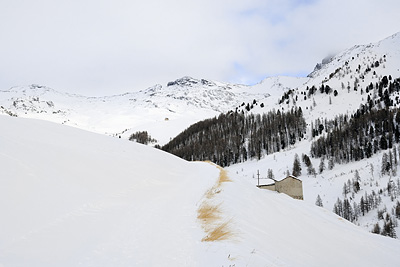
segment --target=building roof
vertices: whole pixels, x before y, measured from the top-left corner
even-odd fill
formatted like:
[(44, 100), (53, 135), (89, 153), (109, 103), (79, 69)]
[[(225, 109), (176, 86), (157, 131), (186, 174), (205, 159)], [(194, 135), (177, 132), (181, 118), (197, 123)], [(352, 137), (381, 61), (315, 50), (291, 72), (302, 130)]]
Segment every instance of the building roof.
[(298, 180), (301, 182), (303, 182), (300, 179), (292, 175), (291, 175), (278, 179), (263, 178), (263, 180), (261, 184), (258, 186), (266, 186), (276, 184), (274, 183), (282, 181), (288, 178), (290, 178)]
[(275, 180), (267, 178), (268, 179), (263, 179), (262, 185), (273, 185), (275, 182)]
[[(292, 175), (287, 176), (289, 177), (284, 178), (284, 179), (288, 178), (292, 178), (300, 181), (302, 180), (297, 177)], [(283, 179), (282, 179), (282, 180), (283, 180)]]
[(302, 180), (296, 177), (297, 176), (290, 175), (289, 176), (278, 178), (280, 179), (275, 179), (275, 181), (280, 181), (284, 180), (288, 178), (292, 178), (300, 181)]

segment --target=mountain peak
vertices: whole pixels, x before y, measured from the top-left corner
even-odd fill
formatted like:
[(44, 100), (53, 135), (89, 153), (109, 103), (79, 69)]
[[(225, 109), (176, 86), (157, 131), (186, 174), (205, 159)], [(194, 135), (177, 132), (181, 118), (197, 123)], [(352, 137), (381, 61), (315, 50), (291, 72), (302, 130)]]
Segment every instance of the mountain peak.
[(315, 66), (313, 71), (311, 73), (307, 75), (307, 77), (312, 78), (314, 77), (318, 70), (319, 70), (325, 65), (329, 64), (333, 59), (335, 55), (329, 55), (324, 58), (323, 58), (321, 62), (316, 64), (316, 66)]
[(167, 86), (182, 86), (180, 87), (186, 86), (203, 85), (210, 86), (214, 86), (215, 84), (214, 82), (204, 79), (200, 79), (200, 80), (193, 78), (189, 76), (185, 76), (181, 78), (174, 81), (168, 82)]

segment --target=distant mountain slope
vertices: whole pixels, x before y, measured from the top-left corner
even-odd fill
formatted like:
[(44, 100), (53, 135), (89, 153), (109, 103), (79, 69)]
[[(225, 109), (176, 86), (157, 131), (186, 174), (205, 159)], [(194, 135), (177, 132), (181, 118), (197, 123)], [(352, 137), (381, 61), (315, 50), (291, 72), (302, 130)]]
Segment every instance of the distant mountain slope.
[(205, 80), (199, 80), (188, 77), (183, 77), (164, 86), (156, 85), (145, 90), (121, 95), (101, 97), (88, 97), (59, 92), (46, 86), (34, 85), (19, 87), (14, 87), (5, 91), (0, 91), (0, 112), (7, 114), (23, 117), (43, 119), (109, 135), (121, 135), (126, 138), (133, 132), (140, 130), (147, 131), (162, 144), (166, 143), (171, 138), (187, 127), (197, 121), (215, 116), (219, 114), (235, 108), (244, 102), (248, 103), (254, 100), (262, 101), (271, 95), (278, 96), (284, 91), (293, 86), (302, 84), (304, 79), (285, 77), (270, 78), (254, 86), (235, 85)]
[[(367, 88), (372, 83), (374, 86), (381, 81), (384, 76), (389, 77), (393, 79), (400, 78), (400, 33), (397, 33), (379, 42), (367, 45), (358, 45), (340, 53), (332, 58), (330, 62), (324, 65), (318, 70), (313, 72), (310, 79), (301, 87), (294, 91), (289, 105), (295, 105), (300, 106), (305, 110), (309, 110), (308, 115), (305, 111), (306, 118), (310, 120), (314, 120), (319, 117), (325, 117), (330, 119), (337, 115), (347, 113), (352, 114), (363, 104), (367, 103), (368, 95), (375, 101), (377, 91), (368, 91)], [(322, 94), (316, 93), (309, 96), (310, 87), (315, 86), (318, 90), (323, 85), (328, 85), (333, 90), (328, 94), (324, 93)], [(334, 97), (334, 90), (339, 94)], [(391, 96), (394, 100), (397, 95)]]
[[(207, 163), (194, 162), (190, 163), (158, 150), (145, 146), (39, 120), (16, 118), (0, 115), (0, 144), (0, 209), (2, 216), (0, 222), (0, 264), (6, 266), (234, 266), (395, 266), (399, 265), (400, 241), (370, 234), (324, 209), (272, 192), (258, 189), (234, 172), (227, 173), (228, 177), (221, 179), (219, 169)], [(217, 209), (216, 219), (205, 225), (197, 217), (204, 202)], [(223, 224), (229, 234), (227, 238), (210, 242), (203, 241), (209, 228), (216, 229)]]

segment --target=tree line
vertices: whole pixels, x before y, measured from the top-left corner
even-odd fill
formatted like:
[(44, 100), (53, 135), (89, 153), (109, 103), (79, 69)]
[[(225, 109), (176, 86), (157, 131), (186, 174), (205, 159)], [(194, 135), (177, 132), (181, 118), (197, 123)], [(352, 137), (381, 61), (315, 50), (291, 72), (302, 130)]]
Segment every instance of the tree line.
[(338, 116), (332, 121), (325, 123), (325, 127), (321, 124), (317, 127), (318, 136), (326, 128), (329, 128), (328, 133), (321, 136), (311, 144), (311, 155), (312, 157), (333, 159), (335, 163), (347, 163), (353, 161), (358, 161), (371, 156), (379, 151), (393, 148), (394, 143), (400, 143), (400, 131), (399, 127), (400, 121), (400, 110), (395, 109), (367, 110), (362, 112), (358, 111), (350, 117), (346, 115), (342, 115)]
[[(378, 221), (374, 226), (372, 233), (380, 234), (388, 237), (396, 238), (397, 236), (395, 229), (398, 225), (398, 219), (400, 219), (400, 201), (396, 202), (391, 211), (386, 211), (386, 206), (382, 209), (378, 209), (382, 201), (381, 195), (387, 195), (393, 202), (400, 194), (400, 181), (398, 178), (396, 181), (390, 180), (387, 185), (387, 186), (379, 190), (377, 194), (373, 189), (371, 194), (364, 193), (361, 197), (359, 203), (354, 200), (355, 194), (360, 191), (357, 175), (359, 173), (356, 173), (355, 177), (352, 181), (348, 180), (348, 182), (344, 184), (343, 191), (344, 198), (342, 201), (339, 197), (333, 207), (333, 212), (351, 222), (355, 222), (360, 216), (364, 216), (368, 213), (374, 210), (377, 210), (377, 215)], [(317, 195), (316, 205), (322, 206), (322, 201), (319, 195)], [(378, 222), (382, 220), (382, 224)], [(348, 198), (346, 197), (352, 195)]]
[(277, 111), (273, 110), (263, 114), (255, 114), (239, 112), (230, 112), (222, 114), (216, 117), (198, 122), (189, 127), (173, 139), (167, 144), (162, 147), (163, 150), (187, 160), (209, 160), (223, 167), (233, 164), (246, 161), (249, 159), (260, 159), (263, 155), (278, 152), (294, 144), (303, 138), (306, 130), (306, 123), (303, 117), (301, 108), (293, 107), (290, 111), (286, 112)]

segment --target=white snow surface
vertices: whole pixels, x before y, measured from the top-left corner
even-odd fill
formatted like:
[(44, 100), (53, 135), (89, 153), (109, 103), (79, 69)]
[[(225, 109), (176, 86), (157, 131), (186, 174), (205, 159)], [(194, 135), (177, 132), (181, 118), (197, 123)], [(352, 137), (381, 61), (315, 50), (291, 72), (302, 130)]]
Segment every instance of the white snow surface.
[[(39, 120), (0, 116), (0, 248), (0, 266), (399, 266), (400, 241), (393, 239), (371, 234), (335, 215), (331, 211), (271, 191), (259, 189), (233, 169), (228, 172), (230, 180), (215, 188), (221, 170), (208, 163), (198, 162), (188, 162), (156, 149), (131, 142), (85, 131), (67, 126)], [(206, 201), (220, 208), (219, 222), (225, 223), (231, 234), (227, 240), (208, 242), (202, 240), (206, 235), (202, 222), (197, 217), (198, 208)], [(213, 196), (206, 198), (210, 188)]]

